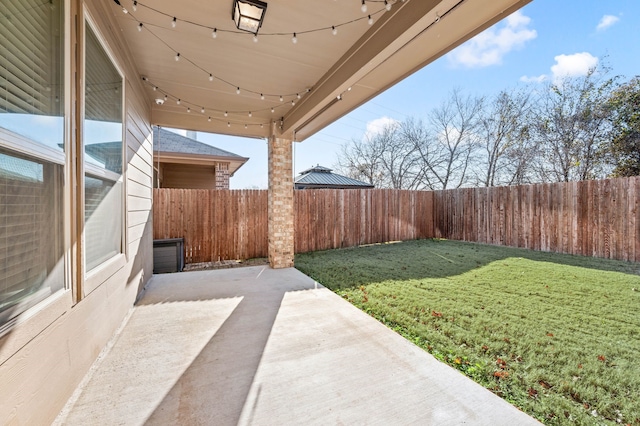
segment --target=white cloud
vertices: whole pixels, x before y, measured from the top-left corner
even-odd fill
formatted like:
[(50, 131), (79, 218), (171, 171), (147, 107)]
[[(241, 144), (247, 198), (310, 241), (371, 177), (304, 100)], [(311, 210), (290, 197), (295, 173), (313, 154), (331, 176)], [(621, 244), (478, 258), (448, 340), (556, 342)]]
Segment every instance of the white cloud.
[(383, 132), (385, 128), (396, 126), (400, 123), (398, 120), (385, 116), (372, 120), (367, 123), (365, 134), (365, 138), (371, 138)]
[(524, 76), (520, 77), (520, 81), (522, 82), (529, 83), (541, 83), (545, 81), (548, 77), (545, 73), (541, 75), (537, 76)]
[(596, 28), (597, 31), (603, 31), (607, 29), (619, 21), (619, 17), (612, 15), (604, 15), (599, 22)]
[(589, 71), (598, 66), (599, 59), (587, 52), (582, 52), (568, 55), (564, 54), (558, 55), (554, 57), (556, 63), (551, 68), (551, 76), (544, 74), (537, 76), (524, 76), (520, 77), (520, 82), (531, 83), (542, 83), (550, 78), (555, 82), (565, 77), (577, 77), (587, 75)]
[(562, 54), (554, 57), (556, 64), (551, 67), (551, 71), (553, 75), (554, 80), (565, 77), (574, 77), (583, 76), (598, 65), (599, 59), (587, 52), (582, 52), (569, 55)]
[(523, 48), (525, 43), (536, 38), (537, 34), (536, 30), (529, 28), (531, 22), (530, 18), (524, 15), (520, 10), (507, 17), (502, 23), (488, 29), (462, 45), (453, 51), (448, 55), (449, 61), (454, 65), (458, 65), (470, 68), (477, 68), (501, 64), (503, 57), (512, 51)]

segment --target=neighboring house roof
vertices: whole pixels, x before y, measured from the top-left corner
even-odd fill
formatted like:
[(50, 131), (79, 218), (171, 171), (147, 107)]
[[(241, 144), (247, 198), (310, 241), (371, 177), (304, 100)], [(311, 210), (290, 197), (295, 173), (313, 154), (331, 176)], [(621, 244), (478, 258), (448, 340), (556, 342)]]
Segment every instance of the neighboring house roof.
[(153, 127), (154, 161), (169, 163), (196, 164), (209, 164), (217, 162), (228, 162), (230, 176), (245, 163), (249, 159), (244, 157), (175, 133), (158, 127)]
[(334, 170), (318, 165), (300, 173), (300, 175), (295, 180), (295, 189), (314, 188), (338, 188), (347, 189), (356, 188), (361, 189), (370, 188), (374, 188), (374, 185), (331, 172)]

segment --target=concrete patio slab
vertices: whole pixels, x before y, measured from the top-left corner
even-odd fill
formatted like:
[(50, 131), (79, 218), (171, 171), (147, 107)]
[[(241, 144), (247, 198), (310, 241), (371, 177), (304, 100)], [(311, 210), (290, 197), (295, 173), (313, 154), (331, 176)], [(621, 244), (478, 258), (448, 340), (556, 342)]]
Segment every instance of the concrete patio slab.
[(67, 425), (138, 425), (142, 424), (221, 425), (283, 425), (288, 424), (451, 425), (534, 425), (539, 423), (406, 340), (295, 269), (273, 270), (264, 266), (154, 276), (146, 292), (126, 323), (55, 422)]

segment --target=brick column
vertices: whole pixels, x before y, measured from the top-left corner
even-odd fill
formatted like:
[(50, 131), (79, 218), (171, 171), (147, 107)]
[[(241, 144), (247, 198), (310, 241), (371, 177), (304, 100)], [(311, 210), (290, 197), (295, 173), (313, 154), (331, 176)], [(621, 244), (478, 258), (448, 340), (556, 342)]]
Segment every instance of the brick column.
[(278, 134), (274, 126), (268, 142), (268, 158), (269, 170), (268, 177), (269, 181), (268, 188), (268, 254), (270, 266), (275, 269), (292, 267), (294, 256), (294, 221), (293, 198), (292, 155), (292, 138)]
[(215, 168), (215, 189), (229, 189), (229, 163), (216, 163)]

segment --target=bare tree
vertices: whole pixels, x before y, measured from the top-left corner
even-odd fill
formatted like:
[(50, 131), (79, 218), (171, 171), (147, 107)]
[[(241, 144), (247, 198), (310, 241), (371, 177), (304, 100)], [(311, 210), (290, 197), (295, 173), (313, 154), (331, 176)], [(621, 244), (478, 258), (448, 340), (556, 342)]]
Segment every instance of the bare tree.
[(430, 189), (438, 189), (457, 188), (469, 183), (468, 173), (471, 160), (477, 149), (479, 118), (484, 101), (482, 97), (463, 96), (459, 90), (454, 90), (446, 101), (429, 113), (427, 128), (416, 141), (416, 149), (420, 158), (421, 177), (424, 185)]
[(534, 153), (529, 142), (528, 134), (527, 117), (530, 106), (530, 97), (528, 93), (521, 91), (510, 91), (502, 90), (483, 111), (479, 121), (478, 136), (483, 158), (478, 167), (478, 184), (489, 187), (506, 184), (521, 184), (527, 180), (528, 170), (528, 163)]
[(394, 122), (386, 125), (378, 132), (372, 135), (367, 135), (361, 140), (353, 140), (348, 144), (342, 146), (342, 151), (338, 160), (337, 169), (350, 177), (368, 182), (378, 187), (401, 189), (417, 189), (420, 181), (415, 177), (416, 171), (416, 159), (415, 148), (411, 145), (404, 143), (401, 130), (401, 124)]
[(535, 112), (532, 128), (537, 143), (540, 148), (538, 166), (539, 179), (543, 181), (568, 181), (594, 179), (606, 176), (605, 148), (610, 136), (609, 109), (605, 106), (616, 79), (605, 79), (594, 67), (586, 76), (577, 78), (566, 77), (555, 83), (548, 85), (542, 93)]

